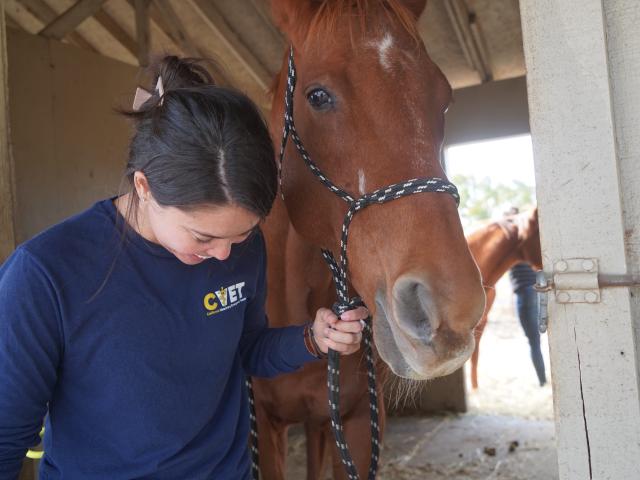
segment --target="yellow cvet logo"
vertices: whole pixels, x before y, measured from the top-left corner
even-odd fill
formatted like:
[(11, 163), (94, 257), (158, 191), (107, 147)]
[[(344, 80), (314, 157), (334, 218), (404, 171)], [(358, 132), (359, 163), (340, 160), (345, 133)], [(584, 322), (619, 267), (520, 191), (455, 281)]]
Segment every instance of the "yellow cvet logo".
[(215, 311), (218, 307), (218, 303), (214, 301), (216, 297), (214, 293), (209, 293), (205, 295), (204, 300), (204, 307), (209, 311)]
[(208, 315), (213, 315), (234, 307), (247, 300), (243, 293), (243, 289), (245, 285), (245, 282), (240, 282), (226, 287), (222, 287), (216, 291), (207, 293), (203, 299), (203, 303)]
[(220, 287), (222, 288), (216, 292), (215, 292), (223, 307), (227, 307), (227, 288)]

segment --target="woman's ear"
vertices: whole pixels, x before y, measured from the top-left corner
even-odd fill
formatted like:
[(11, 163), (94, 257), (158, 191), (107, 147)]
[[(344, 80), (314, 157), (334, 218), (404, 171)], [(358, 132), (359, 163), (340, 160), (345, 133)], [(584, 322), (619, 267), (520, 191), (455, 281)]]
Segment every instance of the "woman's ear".
[(136, 171), (134, 174), (134, 187), (140, 201), (144, 202), (149, 199), (151, 194), (149, 186), (148, 181), (145, 175), (142, 171)]

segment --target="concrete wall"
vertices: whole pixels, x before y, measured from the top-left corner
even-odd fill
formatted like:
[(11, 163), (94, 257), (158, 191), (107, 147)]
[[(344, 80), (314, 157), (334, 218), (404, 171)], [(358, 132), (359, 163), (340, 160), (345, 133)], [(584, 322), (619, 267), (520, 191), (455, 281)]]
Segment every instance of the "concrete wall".
[(445, 145), (450, 145), (529, 133), (529, 113), (527, 99), (527, 91), (525, 77), (493, 82), (471, 87), (455, 90), (453, 94), (453, 101), (445, 117)]
[[(570, 259), (595, 259), (598, 274), (640, 273), (640, 92), (640, 11), (638, 0), (525, 0), (520, 3), (528, 78), (528, 86), (544, 269), (548, 276), (567, 279), (564, 292), (558, 285), (549, 294), (549, 338), (560, 479), (638, 479), (640, 469), (640, 288), (598, 288), (600, 297), (588, 304), (584, 283), (579, 285), (564, 273)], [(580, 260), (575, 270), (589, 270)]]
[(15, 171), (15, 214), (16, 242), (21, 243), (48, 226), (88, 207), (96, 200), (115, 194), (120, 184), (121, 173), (125, 163), (130, 130), (129, 122), (112, 111), (115, 106), (129, 105), (135, 89), (138, 69), (122, 63), (54, 41), (8, 29), (9, 100), (11, 139)]

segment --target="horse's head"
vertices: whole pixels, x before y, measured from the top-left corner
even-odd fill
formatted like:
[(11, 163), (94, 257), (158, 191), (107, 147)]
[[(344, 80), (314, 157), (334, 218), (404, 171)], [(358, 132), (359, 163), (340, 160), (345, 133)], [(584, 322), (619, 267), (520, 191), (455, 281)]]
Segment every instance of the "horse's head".
[[(272, 0), (273, 17), (293, 45), (297, 74), (297, 85), (294, 97), (294, 117), (298, 133), (314, 161), (331, 180), (355, 197), (388, 185), (417, 177), (445, 177), (440, 160), (445, 113), (451, 97), (451, 89), (444, 75), (430, 59), (416, 31), (416, 21), (427, 1), (353, 1)], [(374, 313), (374, 339), (380, 355), (398, 376), (424, 380), (447, 374), (461, 366), (473, 350), (473, 329), (482, 314), (485, 299), (478, 270), (468, 249), (453, 198), (446, 193), (422, 193), (364, 209), (356, 215), (351, 226), (348, 254), (350, 281)], [(310, 243), (338, 252), (341, 226), (347, 206), (312, 175), (290, 142), (286, 151), (282, 186), (289, 215), (296, 230)], [(272, 114), (273, 137), (279, 140), (283, 123), (283, 99), (287, 72), (285, 59), (276, 89)]]
[(542, 270), (543, 267), (542, 262), (540, 237), (538, 219), (538, 212), (537, 207), (530, 211), (521, 213), (521, 230), (519, 233), (521, 240), (520, 253), (525, 262), (530, 263), (534, 270)]

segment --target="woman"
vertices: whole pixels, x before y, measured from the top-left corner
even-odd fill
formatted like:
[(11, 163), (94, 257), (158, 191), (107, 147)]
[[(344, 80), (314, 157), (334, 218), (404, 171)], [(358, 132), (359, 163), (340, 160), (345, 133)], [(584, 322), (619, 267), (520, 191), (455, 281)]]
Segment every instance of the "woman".
[(340, 321), (327, 309), (320, 309), (308, 326), (268, 329), (265, 313), (265, 246), (258, 225), (267, 216), (276, 195), (276, 170), (270, 136), (256, 107), (241, 93), (214, 86), (205, 68), (195, 62), (167, 56), (156, 68), (153, 93), (137, 98), (134, 111), (124, 112), (137, 123), (125, 174), (130, 190), (123, 196), (98, 202), (88, 210), (53, 227), (19, 247), (0, 269), (0, 479), (15, 479), (27, 448), (37, 443), (37, 435), (46, 413), (45, 455), (40, 464), (41, 478), (61, 479), (237, 479), (249, 477), (247, 393), (244, 384), (244, 375), (271, 376), (294, 370), (332, 349), (348, 354), (358, 350), (361, 337), (361, 320), (369, 314), (364, 307), (345, 313)]

